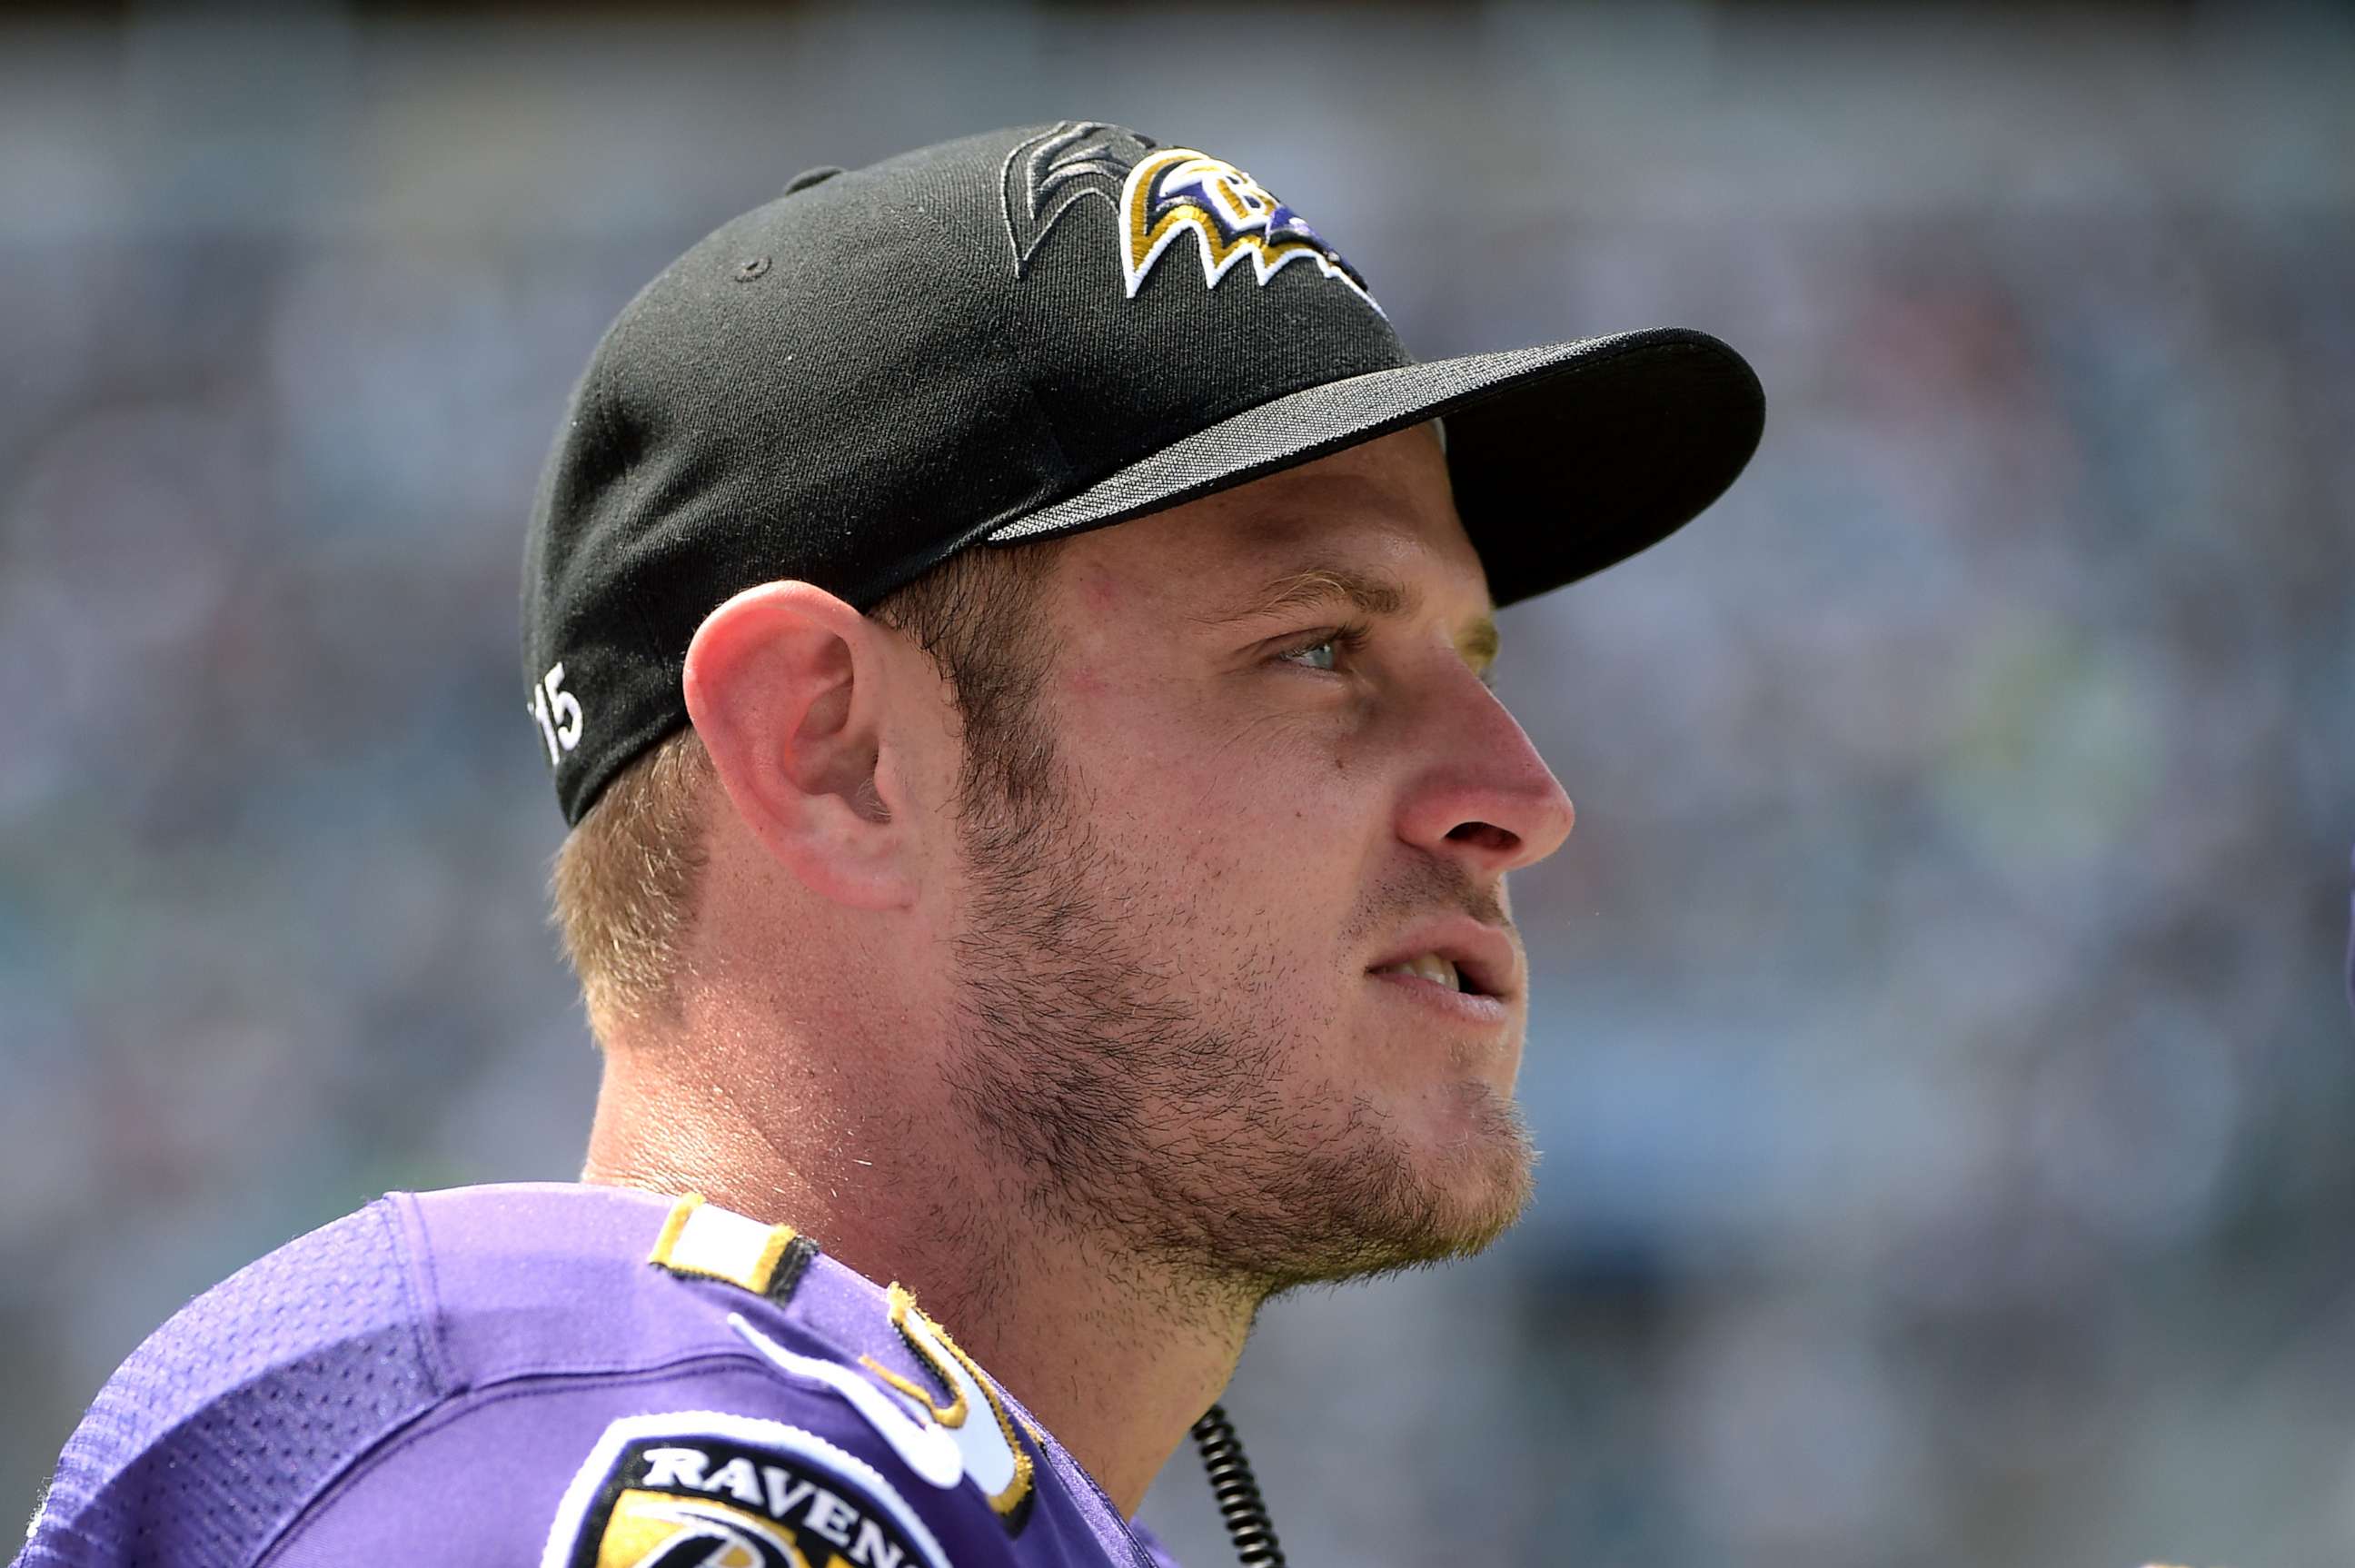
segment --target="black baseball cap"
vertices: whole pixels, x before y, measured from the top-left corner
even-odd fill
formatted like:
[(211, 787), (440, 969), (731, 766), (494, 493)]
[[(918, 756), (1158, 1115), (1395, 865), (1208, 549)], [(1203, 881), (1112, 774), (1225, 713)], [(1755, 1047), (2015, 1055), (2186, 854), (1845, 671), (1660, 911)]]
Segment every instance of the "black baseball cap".
[(1709, 506), (1737, 476), (1760, 438), (1764, 397), (1743, 358), (1705, 333), (1662, 328), (1418, 364), (1409, 357), (1363, 277), (1299, 215), (1232, 164), (1106, 123), (1073, 121), (996, 132), (915, 151), (855, 172), (811, 170), (775, 200), (721, 226), (645, 285), (606, 332), (576, 389), (534, 503), (523, 582), (523, 642), (529, 707), (571, 825), (624, 765), (688, 720), (680, 685), (685, 654), (704, 616), (741, 589), (781, 578), (813, 581), (862, 611), (962, 549), (1014, 545), (1131, 519), (1424, 421), (1440, 419), (1457, 508), (1500, 607), (1593, 573), (1664, 538)]

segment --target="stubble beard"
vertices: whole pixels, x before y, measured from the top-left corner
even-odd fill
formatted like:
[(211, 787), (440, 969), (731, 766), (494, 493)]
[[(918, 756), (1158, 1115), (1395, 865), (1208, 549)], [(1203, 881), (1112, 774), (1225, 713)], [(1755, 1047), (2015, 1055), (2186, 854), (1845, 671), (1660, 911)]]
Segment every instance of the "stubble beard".
[(1422, 1168), (1375, 1103), (1359, 1094), (1339, 1117), (1284, 1099), (1285, 1062), (1309, 1059), (1293, 1038), (1231, 1021), (1271, 1013), (1250, 1004), (1284, 983), (1272, 965), (1229, 977), (1230, 1014), (1213, 1018), (1152, 961), (1153, 927), (1186, 892), (1130, 879), (1091, 827), (1096, 812), (1050, 760), (1017, 797), (968, 798), (963, 823), (968, 913), (953, 943), (958, 1013), (949, 1080), (976, 1134), (1004, 1156), (1028, 1220), (1079, 1235), (1135, 1266), (1256, 1303), (1286, 1289), (1426, 1265), (1482, 1251), (1518, 1218), (1529, 1198), (1534, 1157), (1524, 1122), (1510, 1099), (1465, 1076), (1451, 1086), (1464, 1136)]

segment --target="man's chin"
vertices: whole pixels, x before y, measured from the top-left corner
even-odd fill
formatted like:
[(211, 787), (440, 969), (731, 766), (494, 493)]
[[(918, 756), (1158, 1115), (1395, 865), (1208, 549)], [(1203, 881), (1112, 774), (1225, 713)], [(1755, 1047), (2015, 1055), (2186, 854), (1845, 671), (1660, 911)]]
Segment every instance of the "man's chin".
[(1460, 1085), (1453, 1107), (1454, 1122), (1440, 1141), (1440, 1147), (1424, 1160), (1421, 1184), (1429, 1194), (1426, 1222), (1416, 1228), (1414, 1239), (1431, 1249), (1424, 1262), (1469, 1255), (1484, 1250), (1520, 1218), (1533, 1196), (1536, 1153), (1519, 1108), (1507, 1096), (1484, 1084), (1468, 1082)]
[(1487, 1249), (1521, 1217), (1533, 1196), (1535, 1153), (1517, 1117), (1508, 1134), (1491, 1139), (1474, 1140), (1449, 1152), (1447, 1166), (1430, 1181), (1430, 1200), (1420, 1224), (1403, 1231), (1395, 1239), (1402, 1256), (1399, 1267), (1470, 1256)]
[(1260, 1276), (1272, 1294), (1306, 1285), (1368, 1277), (1472, 1256), (1496, 1242), (1523, 1214), (1533, 1193), (1534, 1149), (1516, 1106), (1481, 1087), (1470, 1128), (1455, 1128), (1438, 1148), (1413, 1149), (1387, 1140), (1378, 1147), (1324, 1150), (1306, 1163), (1291, 1226), (1281, 1241), (1262, 1232), (1256, 1257), (1230, 1256), (1230, 1264)]

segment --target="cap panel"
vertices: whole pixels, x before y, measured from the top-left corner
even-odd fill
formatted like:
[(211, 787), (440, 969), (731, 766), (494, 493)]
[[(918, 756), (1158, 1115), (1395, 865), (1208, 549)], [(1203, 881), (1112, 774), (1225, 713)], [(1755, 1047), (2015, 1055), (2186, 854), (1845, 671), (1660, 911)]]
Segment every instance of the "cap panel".
[(993, 322), (1003, 318), (943, 273), (963, 248), (932, 236), (941, 221), (976, 227), (992, 213), (967, 191), (965, 213), (904, 169), (879, 193), (877, 171), (837, 177), (737, 219), (709, 236), (643, 290), (606, 336), (580, 387), (541, 491), (527, 569), (526, 686), (535, 713), (564, 698), (578, 705), (578, 724), (538, 724), (569, 820), (577, 821), (610, 773), (686, 719), (679, 680), (686, 649), (704, 614), (745, 586), (785, 577), (807, 579), (856, 602), (899, 570), (911, 539), (1021, 511), (1069, 488), (1065, 464)]

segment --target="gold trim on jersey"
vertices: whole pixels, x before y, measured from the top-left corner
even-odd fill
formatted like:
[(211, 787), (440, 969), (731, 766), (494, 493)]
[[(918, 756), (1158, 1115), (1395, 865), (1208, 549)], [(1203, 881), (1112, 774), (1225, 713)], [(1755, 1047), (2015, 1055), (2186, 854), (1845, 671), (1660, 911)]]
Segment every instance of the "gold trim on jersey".
[(677, 1275), (721, 1279), (759, 1295), (767, 1295), (780, 1264), (797, 1234), (788, 1224), (763, 1228), (759, 1221), (708, 1203), (700, 1194), (690, 1193), (677, 1200), (666, 1220), (646, 1262)]
[[(895, 1282), (889, 1289), (890, 1320), (913, 1355), (934, 1374), (940, 1384), (954, 1397), (945, 1407), (933, 1402), (929, 1392), (920, 1384), (890, 1369), (871, 1356), (861, 1356), (860, 1364), (925, 1411), (937, 1424), (952, 1430), (963, 1426), (969, 1413), (969, 1401), (943, 1356), (918, 1339), (909, 1329), (908, 1319), (914, 1307), (912, 1295)], [(985, 1384), (985, 1397), (990, 1397)]]
[(946, 1407), (936, 1403), (927, 1389), (864, 1355), (860, 1363), (944, 1428), (962, 1428), (970, 1413), (970, 1398), (958, 1374), (961, 1369), (988, 1407), (1012, 1462), (1012, 1477), (996, 1493), (985, 1493), (994, 1511), (1003, 1517), (1013, 1514), (1031, 1490), (1035, 1480), (1033, 1463), (1004, 1404), (987, 1375), (940, 1325), (918, 1307), (911, 1293), (895, 1282), (889, 1288), (890, 1321), (912, 1353), (954, 1398)]

